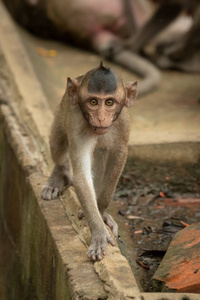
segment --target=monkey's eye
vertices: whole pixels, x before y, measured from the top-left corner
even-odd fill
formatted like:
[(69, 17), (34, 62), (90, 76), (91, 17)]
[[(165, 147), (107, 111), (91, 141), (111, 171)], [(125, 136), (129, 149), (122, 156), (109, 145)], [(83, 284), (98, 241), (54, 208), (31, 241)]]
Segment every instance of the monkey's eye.
[(112, 106), (114, 104), (114, 100), (112, 99), (108, 99), (105, 101), (105, 105), (108, 106)]
[(89, 101), (90, 105), (95, 106), (99, 103), (98, 102), (96, 99), (92, 99)]

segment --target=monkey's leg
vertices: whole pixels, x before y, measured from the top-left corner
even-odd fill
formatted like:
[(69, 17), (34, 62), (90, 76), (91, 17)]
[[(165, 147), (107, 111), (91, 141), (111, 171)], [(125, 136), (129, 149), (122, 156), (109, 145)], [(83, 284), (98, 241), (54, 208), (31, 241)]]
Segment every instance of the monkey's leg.
[(182, 39), (178, 40), (171, 48), (168, 48), (168, 51), (164, 53), (165, 55), (158, 57), (157, 63), (160, 67), (165, 68), (176, 68), (184, 71), (195, 72), (199, 72), (200, 68), (200, 33), (199, 35), (200, 29), (200, 4), (195, 11), (193, 24), (189, 31), (184, 35), (183, 34)]
[(105, 223), (109, 226), (115, 237), (119, 236), (118, 235), (118, 227), (117, 223), (113, 220), (112, 216), (105, 212), (105, 210), (108, 206), (112, 198), (118, 181), (125, 164), (127, 156), (127, 146), (124, 146), (124, 147), (120, 145), (120, 150), (109, 153), (106, 166), (102, 185), (102, 189), (99, 191), (97, 201), (99, 210)]
[(184, 7), (182, 3), (178, 1), (165, 1), (167, 2), (166, 4), (164, 0), (163, 2), (165, 3), (162, 3), (155, 13), (139, 31), (133, 37), (131, 43), (129, 47), (132, 51), (137, 52), (141, 49), (153, 38), (160, 32), (170, 24), (180, 13), (183, 8)]

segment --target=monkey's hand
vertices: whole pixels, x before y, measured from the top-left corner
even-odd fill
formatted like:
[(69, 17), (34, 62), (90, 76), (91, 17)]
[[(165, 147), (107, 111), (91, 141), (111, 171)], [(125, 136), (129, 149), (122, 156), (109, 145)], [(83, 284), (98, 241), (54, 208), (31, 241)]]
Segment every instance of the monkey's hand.
[(110, 236), (110, 235), (106, 229), (106, 227), (104, 230), (99, 232), (99, 231), (92, 233), (91, 243), (88, 250), (88, 258), (89, 258), (94, 261), (97, 260), (99, 261), (103, 259), (103, 255), (104, 257), (106, 255), (106, 251), (107, 243), (112, 244), (110, 245), (115, 246), (115, 243)]
[(63, 186), (59, 187), (53, 186), (48, 185), (48, 182), (47, 184), (43, 186), (41, 194), (41, 198), (44, 200), (52, 200), (56, 198), (57, 197), (62, 194)]
[(52, 200), (61, 195), (64, 187), (72, 185), (72, 180), (69, 172), (67, 167), (64, 164), (63, 166), (55, 165), (55, 166), (51, 175), (46, 183), (43, 187), (42, 189), (41, 196), (43, 200)]

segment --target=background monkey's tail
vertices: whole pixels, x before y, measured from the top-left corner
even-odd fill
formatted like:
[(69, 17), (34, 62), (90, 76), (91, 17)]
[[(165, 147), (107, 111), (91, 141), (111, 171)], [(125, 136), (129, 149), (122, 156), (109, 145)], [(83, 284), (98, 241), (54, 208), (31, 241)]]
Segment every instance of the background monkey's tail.
[(160, 76), (161, 78), (160, 71), (153, 64), (146, 59), (142, 57), (136, 53), (126, 50), (122, 50), (122, 51), (115, 54), (112, 60), (118, 64), (126, 68), (135, 73), (142, 78), (139, 83), (139, 90), (138, 95), (140, 96), (146, 94), (155, 89), (158, 85), (160, 81)]

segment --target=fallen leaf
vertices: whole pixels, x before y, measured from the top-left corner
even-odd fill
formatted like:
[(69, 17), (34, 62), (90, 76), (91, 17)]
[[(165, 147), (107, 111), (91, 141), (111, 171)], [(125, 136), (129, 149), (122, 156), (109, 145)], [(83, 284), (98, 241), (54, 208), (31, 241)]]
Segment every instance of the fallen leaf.
[(189, 227), (190, 225), (184, 222), (185, 221), (180, 221), (181, 224), (186, 227)]
[(57, 56), (57, 51), (55, 50), (49, 50), (49, 55), (50, 57), (54, 57)]
[(143, 263), (138, 259), (136, 259), (137, 264), (144, 268), (144, 269), (149, 270), (149, 266)]
[(160, 209), (164, 209), (164, 206), (159, 206), (158, 204), (157, 208)]
[(128, 218), (127, 219), (131, 220), (135, 219), (139, 219), (144, 220), (144, 218), (139, 216), (130, 215), (126, 217)]
[(165, 197), (165, 195), (162, 191), (158, 194), (163, 198)]
[(139, 231), (134, 231), (134, 234), (142, 234), (143, 231), (141, 230), (137, 230)]
[(41, 47), (38, 47), (36, 51), (37, 51), (38, 54), (44, 57), (53, 57), (57, 56), (57, 51), (53, 49), (49, 50), (47, 50)]

